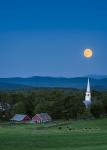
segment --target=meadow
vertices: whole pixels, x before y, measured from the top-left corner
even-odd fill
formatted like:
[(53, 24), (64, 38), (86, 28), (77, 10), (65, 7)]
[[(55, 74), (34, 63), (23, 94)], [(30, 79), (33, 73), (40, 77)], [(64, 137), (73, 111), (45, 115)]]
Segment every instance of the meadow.
[(89, 120), (84, 120), (72, 121), (74, 120), (68, 121), (59, 121), (47, 124), (38, 125), (34, 124), (9, 124), (11, 123), (0, 124), (0, 150), (106, 150), (107, 148), (107, 118), (103, 119)]

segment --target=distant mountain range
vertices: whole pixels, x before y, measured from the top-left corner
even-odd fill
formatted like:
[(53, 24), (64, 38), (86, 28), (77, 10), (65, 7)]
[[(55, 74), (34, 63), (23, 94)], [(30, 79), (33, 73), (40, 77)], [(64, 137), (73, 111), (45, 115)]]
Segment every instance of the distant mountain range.
[[(43, 87), (51, 87), (68, 88), (69, 88), (86, 89), (87, 81), (87, 77), (80, 77), (72, 78), (56, 77), (49, 77), (33, 76), (35, 77), (22, 78), (18, 77), (8, 78), (0, 78), (0, 90), (11, 90), (24, 89), (28, 89), (41, 87), (45, 88)], [(100, 90), (107, 90), (107, 76), (91, 75), (87, 76), (90, 77), (91, 88), (93, 89)]]
[(107, 75), (88, 75), (88, 77), (95, 79), (102, 79), (107, 78)]

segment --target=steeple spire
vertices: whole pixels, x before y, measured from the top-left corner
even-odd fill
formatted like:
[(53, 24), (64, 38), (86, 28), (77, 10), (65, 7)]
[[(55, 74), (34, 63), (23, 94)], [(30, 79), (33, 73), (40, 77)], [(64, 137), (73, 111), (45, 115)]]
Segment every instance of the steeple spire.
[(88, 79), (87, 88), (85, 98), (84, 105), (85, 103), (86, 108), (90, 107), (91, 103), (91, 95), (90, 84), (89, 77)]
[(88, 79), (87, 90), (87, 92), (91, 93), (90, 92), (90, 82), (88, 77)]

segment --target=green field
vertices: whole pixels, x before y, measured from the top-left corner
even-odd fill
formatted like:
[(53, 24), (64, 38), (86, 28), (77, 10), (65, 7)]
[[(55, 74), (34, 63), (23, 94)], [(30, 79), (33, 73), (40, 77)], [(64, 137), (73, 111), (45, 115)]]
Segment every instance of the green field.
[(29, 124), (23, 125), (10, 125), (9, 123), (0, 125), (0, 150), (106, 150), (107, 148), (107, 119), (99, 119), (97, 120), (91, 120), (83, 121), (85, 120), (77, 121), (63, 122), (59, 122), (42, 125)]

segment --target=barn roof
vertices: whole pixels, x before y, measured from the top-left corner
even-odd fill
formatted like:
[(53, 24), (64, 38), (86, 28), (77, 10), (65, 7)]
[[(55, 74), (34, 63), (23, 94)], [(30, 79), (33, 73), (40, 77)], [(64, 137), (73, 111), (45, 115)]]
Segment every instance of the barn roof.
[(21, 114), (17, 114), (14, 116), (13, 117), (11, 120), (16, 121), (21, 121), (28, 115)]
[(51, 119), (51, 118), (48, 113), (40, 113), (41, 117), (45, 119)]
[(53, 119), (47, 114), (49, 113), (39, 113), (41, 114), (37, 114), (31, 119), (34, 120), (38, 120), (47, 121)]

